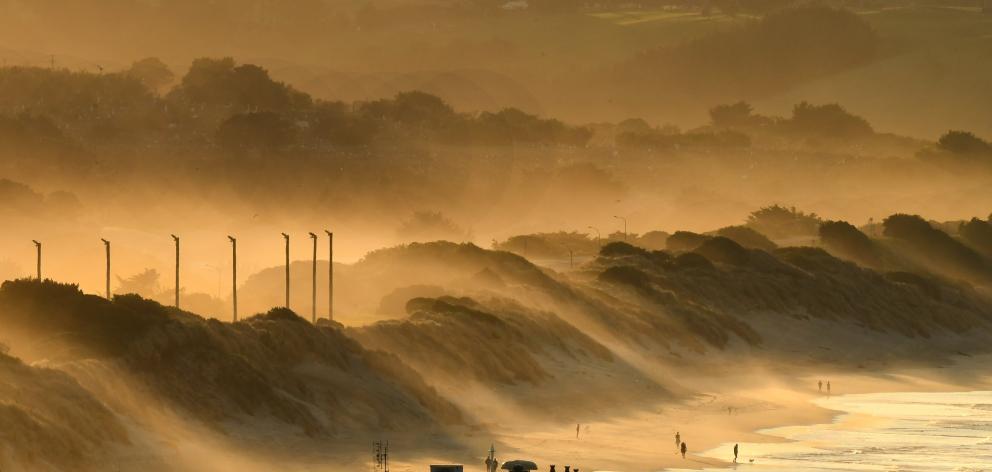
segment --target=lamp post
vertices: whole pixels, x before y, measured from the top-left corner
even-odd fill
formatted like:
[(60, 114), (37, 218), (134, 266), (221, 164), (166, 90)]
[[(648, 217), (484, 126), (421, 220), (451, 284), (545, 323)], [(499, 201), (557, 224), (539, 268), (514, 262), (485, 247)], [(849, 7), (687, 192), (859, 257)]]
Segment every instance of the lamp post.
[(626, 242), (628, 233), (627, 230), (627, 219), (626, 217), (618, 216), (614, 216), (614, 218), (622, 220), (624, 225), (624, 239)]
[(316, 284), (317, 266), (317, 245), (318, 239), (317, 235), (312, 232), (308, 232), (309, 235), (313, 242), (312, 261), (312, 322), (316, 325), (316, 306), (317, 288)]
[(178, 310), (180, 306), (180, 238), (172, 233), (171, 236), (174, 241), (175, 247), (175, 306)]
[(109, 301), (111, 298), (110, 282), (111, 262), (111, 245), (110, 241), (101, 238), (101, 241), (105, 244), (106, 262), (106, 266), (105, 289), (106, 297)]
[(333, 321), (333, 232), (326, 230), (325, 231), (329, 239), (329, 255), (328, 260), (329, 264), (328, 271), (328, 319)]
[(238, 322), (237, 286), (237, 239), (231, 236), (227, 236), (232, 245), (232, 290), (233, 312), (233, 321)]
[(289, 309), (290, 305), (290, 239), (289, 235), (285, 233), (281, 233), (285, 241), (285, 308)]
[(37, 278), (39, 282), (42, 280), (41, 257), (42, 259), (42, 246), (40, 242), (36, 240), (32, 240), (36, 247), (36, 268)]

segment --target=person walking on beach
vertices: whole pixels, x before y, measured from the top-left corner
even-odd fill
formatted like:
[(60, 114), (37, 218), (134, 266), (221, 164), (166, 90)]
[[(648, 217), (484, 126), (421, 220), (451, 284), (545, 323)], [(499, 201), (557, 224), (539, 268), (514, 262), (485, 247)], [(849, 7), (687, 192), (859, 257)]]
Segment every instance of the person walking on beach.
[(818, 383), (818, 391), (822, 392), (823, 387), (823, 383), (822, 380), (819, 380)]
[(580, 424), (577, 424), (576, 427), (576, 439), (579, 439), (580, 429)]
[(831, 384), (829, 380), (828, 380), (826, 384), (828, 396), (830, 394), (831, 390)]
[(734, 463), (737, 463), (738, 458), (739, 446), (738, 444), (735, 444), (733, 451), (734, 453)]
[(687, 450), (687, 446), (685, 442), (682, 442), (681, 445), (680, 449), (683, 460), (684, 458)]
[(681, 443), (681, 441), (680, 432), (677, 432), (675, 436), (675, 442), (677, 449)]

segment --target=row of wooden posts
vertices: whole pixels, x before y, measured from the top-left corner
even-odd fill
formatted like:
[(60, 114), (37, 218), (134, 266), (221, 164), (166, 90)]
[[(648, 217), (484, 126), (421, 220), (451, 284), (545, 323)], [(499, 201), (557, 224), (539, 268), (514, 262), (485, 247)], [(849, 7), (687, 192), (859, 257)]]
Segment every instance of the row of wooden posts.
[[(318, 236), (311, 232), (307, 234), (313, 242), (312, 263), (312, 322), (316, 324), (317, 316), (317, 250)], [(232, 236), (227, 236), (232, 246), (232, 291), (233, 321), (238, 321), (237, 286), (237, 239)], [(328, 319), (333, 320), (333, 232), (325, 230), (328, 240), (329, 255), (328, 260)], [(285, 242), (285, 307), (289, 309), (290, 303), (290, 236), (282, 232)], [(179, 309), (180, 303), (180, 238), (175, 235), (170, 235), (174, 241), (175, 247), (175, 307)], [(111, 268), (111, 241), (100, 238), (105, 247), (106, 257), (106, 298), (111, 299), (112, 295), (110, 286)], [(37, 252), (37, 280), (42, 280), (42, 243), (33, 239)]]

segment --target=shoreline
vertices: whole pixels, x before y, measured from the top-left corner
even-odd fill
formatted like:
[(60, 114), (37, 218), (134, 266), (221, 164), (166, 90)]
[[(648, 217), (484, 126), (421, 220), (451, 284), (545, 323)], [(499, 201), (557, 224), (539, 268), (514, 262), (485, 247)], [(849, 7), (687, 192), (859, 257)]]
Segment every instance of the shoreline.
[[(930, 393), (992, 390), (992, 376), (984, 366), (992, 359), (992, 353), (973, 356), (961, 356), (954, 359), (952, 363), (941, 366), (911, 367), (884, 372), (839, 372), (821, 377), (831, 381), (832, 391), (830, 395), (802, 389), (783, 389), (786, 393), (799, 400), (776, 404), (767, 421), (761, 426), (743, 432), (739, 431), (741, 425), (730, 425), (723, 431), (727, 434), (740, 433), (739, 438), (715, 442), (701, 441), (703, 448), (699, 455), (687, 455), (686, 459), (675, 464), (668, 461), (658, 470), (667, 471), (712, 469), (730, 470), (734, 468), (732, 450), (734, 443), (793, 443), (798, 441), (773, 434), (774, 429), (782, 428), (837, 424), (840, 418), (849, 415), (856, 422), (876, 419), (867, 415), (859, 415), (843, 411), (829, 409), (815, 403), (817, 399), (832, 396), (880, 393)], [(814, 387), (818, 379), (812, 376), (799, 378)], [(721, 449), (726, 449), (728, 458), (724, 460), (715, 458)], [(740, 450), (741, 463), (747, 455), (747, 450)]]

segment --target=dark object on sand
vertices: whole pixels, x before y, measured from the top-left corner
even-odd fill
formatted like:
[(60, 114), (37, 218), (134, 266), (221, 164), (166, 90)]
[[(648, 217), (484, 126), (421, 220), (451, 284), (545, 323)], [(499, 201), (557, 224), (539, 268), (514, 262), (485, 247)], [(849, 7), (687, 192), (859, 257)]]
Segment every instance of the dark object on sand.
[(533, 471), (538, 469), (537, 465), (534, 462), (522, 460), (513, 460), (504, 463), (500, 468), (513, 472), (518, 472)]

